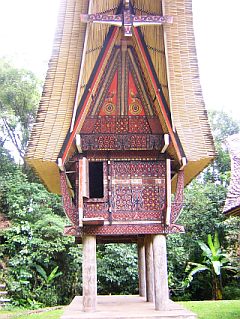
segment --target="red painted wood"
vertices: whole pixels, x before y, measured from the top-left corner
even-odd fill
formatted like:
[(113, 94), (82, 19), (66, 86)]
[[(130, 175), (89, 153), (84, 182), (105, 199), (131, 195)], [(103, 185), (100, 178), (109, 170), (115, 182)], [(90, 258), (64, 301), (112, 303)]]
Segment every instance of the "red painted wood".
[(104, 53), (100, 63), (99, 64), (97, 71), (91, 84), (91, 87), (89, 88), (89, 92), (85, 100), (80, 113), (75, 123), (74, 128), (69, 139), (63, 154), (62, 159), (63, 164), (64, 164), (71, 146), (76, 135), (79, 123), (81, 119), (83, 113), (88, 102), (91, 97), (91, 93), (94, 87), (100, 71), (104, 63), (109, 50), (112, 43), (116, 38), (118, 33), (118, 29), (119, 28), (115, 27), (112, 34), (110, 39), (105, 49), (105, 53)]
[(134, 34), (137, 40), (137, 42), (146, 66), (154, 88), (156, 96), (161, 107), (161, 111), (168, 129), (168, 131), (177, 154), (179, 162), (181, 162), (181, 157), (182, 159), (181, 153), (178, 146), (177, 141), (176, 141), (172, 126), (168, 118), (167, 113), (158, 89), (157, 84), (154, 77), (147, 57), (141, 40), (140, 37), (139, 32), (137, 28), (134, 28)]

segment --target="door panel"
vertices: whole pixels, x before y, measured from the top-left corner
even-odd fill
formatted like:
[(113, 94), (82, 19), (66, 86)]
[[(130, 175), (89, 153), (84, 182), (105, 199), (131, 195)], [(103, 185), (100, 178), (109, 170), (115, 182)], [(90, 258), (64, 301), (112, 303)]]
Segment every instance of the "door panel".
[(111, 179), (110, 183), (111, 197), (110, 203), (111, 207), (113, 220), (161, 220), (163, 211), (165, 206), (165, 174), (166, 170), (165, 161), (112, 161), (110, 164), (110, 173)]

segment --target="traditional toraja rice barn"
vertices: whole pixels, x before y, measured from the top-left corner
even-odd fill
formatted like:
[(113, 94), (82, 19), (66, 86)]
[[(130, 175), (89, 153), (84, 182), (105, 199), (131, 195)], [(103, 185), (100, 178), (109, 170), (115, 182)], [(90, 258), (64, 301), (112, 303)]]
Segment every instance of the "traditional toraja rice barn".
[(236, 134), (231, 136), (227, 139), (227, 141), (228, 149), (230, 153), (231, 159), (231, 178), (229, 187), (227, 197), (224, 208), (224, 213), (228, 214), (226, 215), (240, 216), (240, 134)]
[[(83, 311), (92, 311), (96, 309), (97, 284), (96, 273), (96, 242), (138, 242), (140, 295), (146, 294), (147, 301), (155, 301), (155, 310), (168, 308), (167, 262), (166, 257), (166, 234), (184, 232), (183, 226), (175, 224), (183, 203), (183, 188), (210, 163), (214, 156), (214, 149), (200, 87), (193, 29), (191, 0), (166, 1), (134, 0), (62, 0), (53, 52), (35, 125), (33, 129), (26, 156), (27, 163), (35, 170), (49, 190), (62, 195), (65, 211), (71, 223), (65, 230), (65, 234), (75, 236), (83, 245)], [(175, 193), (175, 198), (171, 202), (171, 193)]]

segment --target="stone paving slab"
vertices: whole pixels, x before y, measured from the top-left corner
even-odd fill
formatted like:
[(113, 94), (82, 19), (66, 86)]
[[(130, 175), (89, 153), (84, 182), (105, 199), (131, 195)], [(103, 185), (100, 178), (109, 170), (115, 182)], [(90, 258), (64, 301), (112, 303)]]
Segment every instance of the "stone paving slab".
[(154, 310), (154, 304), (145, 301), (145, 298), (137, 296), (97, 296), (97, 311), (93, 312), (82, 312), (82, 297), (76, 296), (73, 300), (71, 304), (67, 307), (61, 319), (196, 319), (197, 317), (195, 314), (185, 309), (180, 305), (169, 300), (169, 310), (162, 311), (158, 311)]

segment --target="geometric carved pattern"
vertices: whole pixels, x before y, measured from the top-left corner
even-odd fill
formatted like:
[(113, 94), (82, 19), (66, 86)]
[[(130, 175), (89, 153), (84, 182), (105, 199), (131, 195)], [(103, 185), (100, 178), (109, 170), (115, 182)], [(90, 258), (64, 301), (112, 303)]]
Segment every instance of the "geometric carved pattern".
[(172, 204), (171, 217), (170, 219), (171, 223), (175, 223), (179, 216), (182, 208), (183, 207), (184, 193), (184, 171), (182, 170), (178, 171), (177, 184), (176, 192), (173, 203)]
[(126, 116), (102, 116), (97, 119), (92, 133), (117, 133), (121, 134), (132, 133), (137, 133), (150, 134), (151, 130), (146, 116), (136, 116), (132, 117)]
[(184, 227), (180, 225), (178, 225), (172, 224), (168, 226), (164, 226), (163, 224), (149, 224), (145, 225), (137, 224), (119, 225), (114, 224), (110, 226), (101, 226), (97, 227), (85, 226), (83, 228), (83, 234), (94, 235), (110, 235), (117, 236), (125, 234), (123, 235), (130, 235), (153, 234), (162, 234), (183, 233), (184, 231)]
[(94, 203), (86, 202), (88, 203), (84, 203), (84, 217), (88, 218), (101, 217), (107, 220), (109, 217), (109, 206), (107, 202), (103, 203)]
[(72, 223), (72, 224), (76, 226), (79, 225), (78, 212), (78, 211), (73, 203), (70, 195), (69, 194), (66, 176), (65, 172), (60, 172), (60, 180), (62, 197), (64, 209), (67, 216)]
[(117, 225), (113, 225), (97, 226), (98, 227), (88, 226), (79, 227), (67, 226), (64, 230), (64, 234), (77, 237), (81, 237), (84, 235), (107, 236), (137, 235), (152, 234), (165, 234), (184, 233), (184, 227), (180, 225), (172, 224), (168, 226), (161, 224), (153, 224), (141, 225), (137, 224), (125, 225)]
[(150, 182), (152, 177), (154, 177), (154, 182), (156, 182), (156, 177), (157, 179), (158, 177), (157, 182), (158, 183), (162, 182), (158, 179), (165, 179), (166, 173), (166, 165), (164, 160), (149, 161), (135, 160), (137, 161), (131, 160), (133, 161), (112, 161), (111, 164), (111, 175), (115, 178), (126, 178), (126, 176), (130, 176), (132, 178), (146, 178), (145, 183)]
[(123, 134), (81, 134), (81, 138), (82, 148), (83, 151), (100, 150), (161, 150), (163, 146), (163, 136), (158, 134), (127, 134), (129, 135)]
[(111, 178), (112, 176), (111, 197), (110, 203), (112, 210), (112, 220), (161, 220), (165, 206), (165, 161), (111, 161)]

